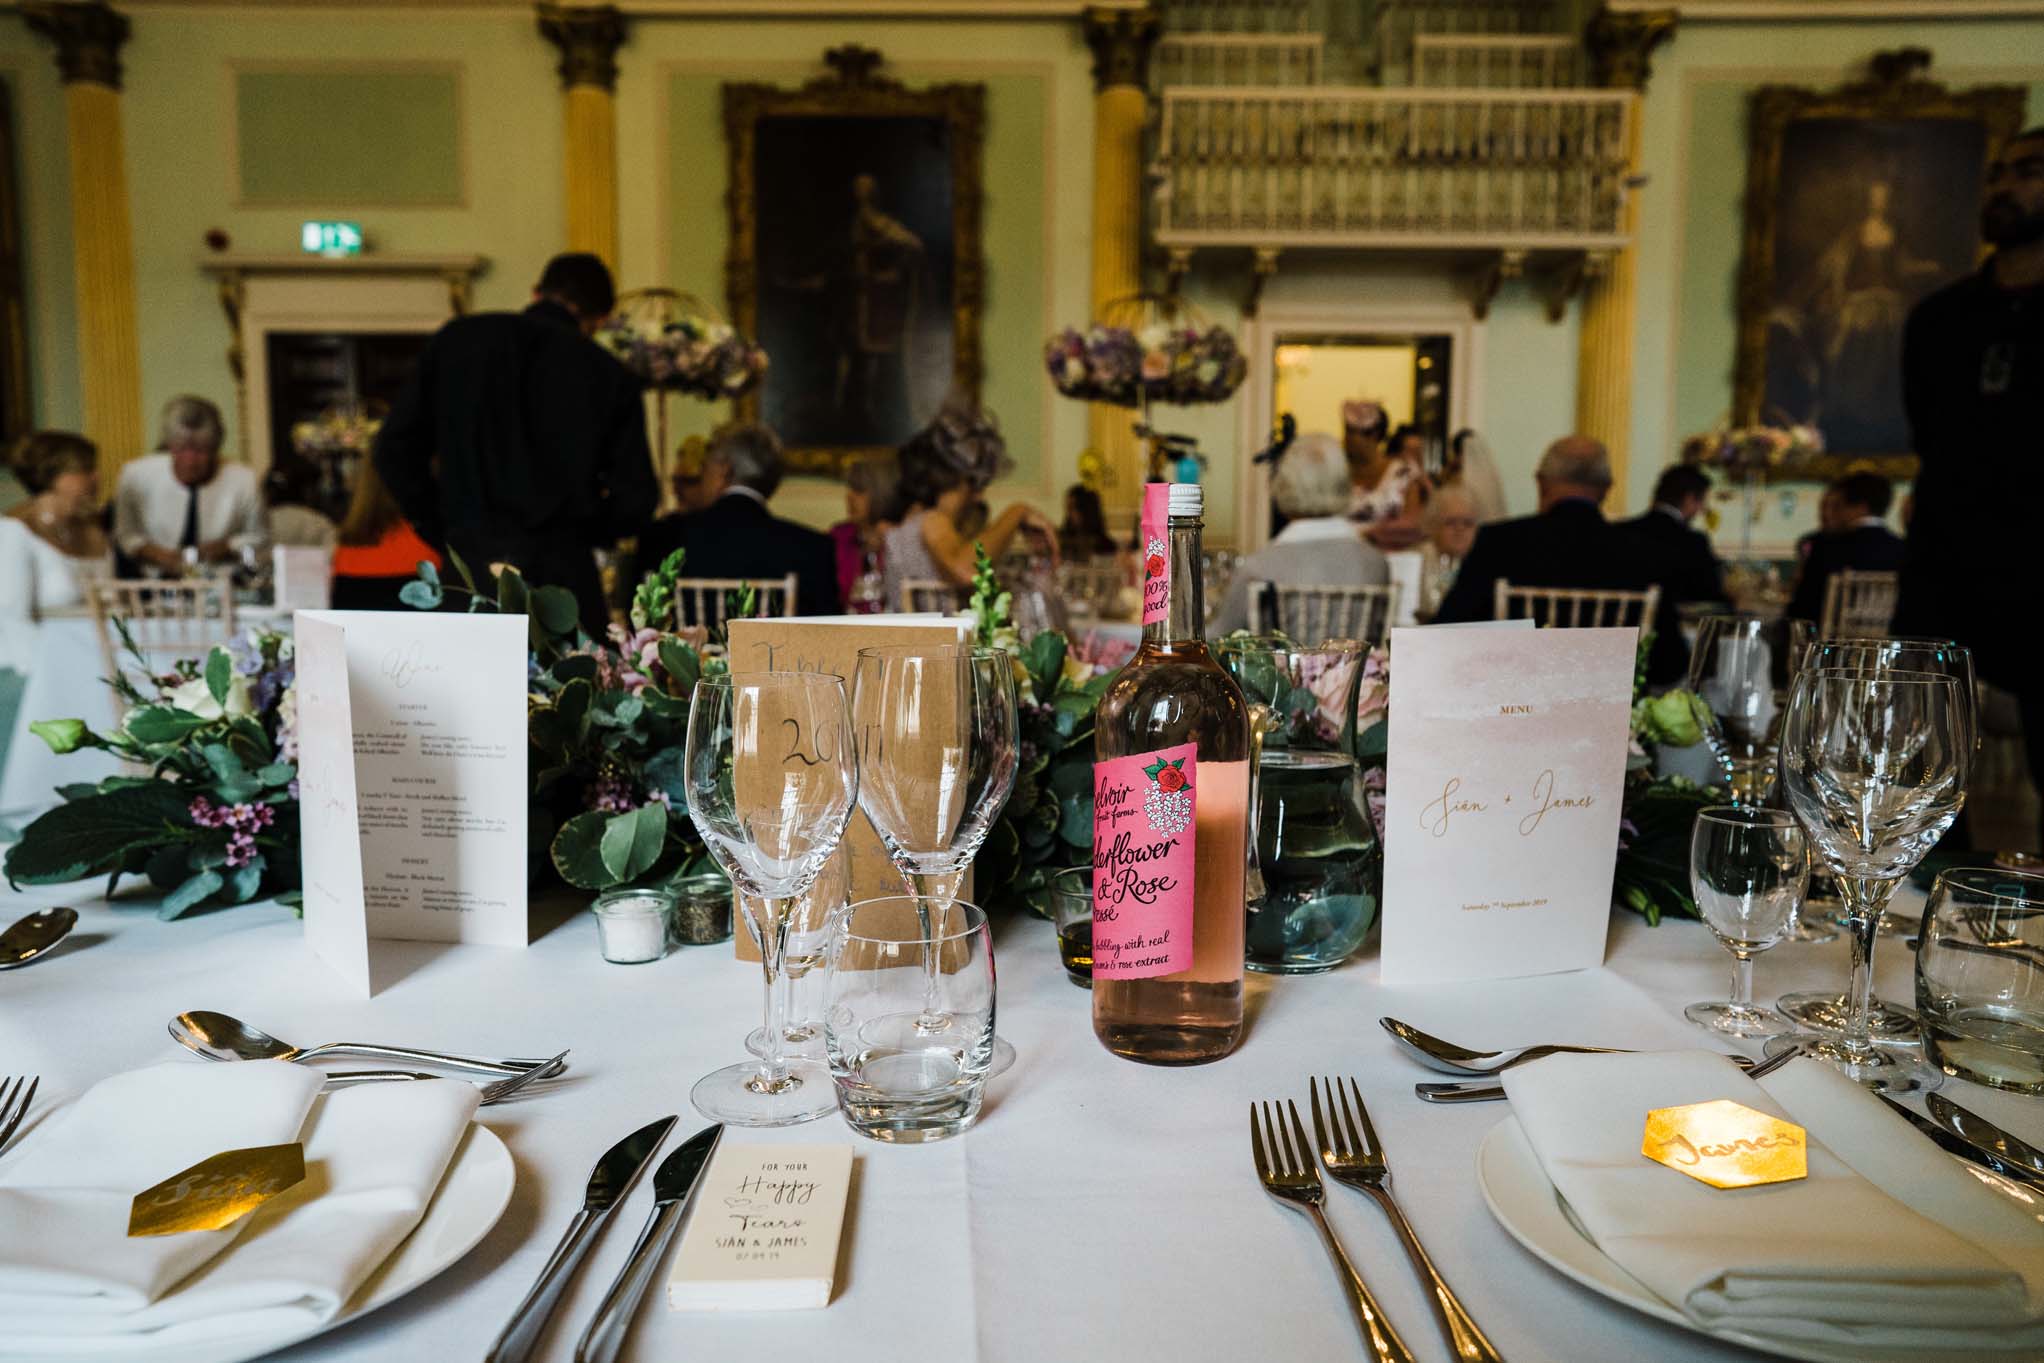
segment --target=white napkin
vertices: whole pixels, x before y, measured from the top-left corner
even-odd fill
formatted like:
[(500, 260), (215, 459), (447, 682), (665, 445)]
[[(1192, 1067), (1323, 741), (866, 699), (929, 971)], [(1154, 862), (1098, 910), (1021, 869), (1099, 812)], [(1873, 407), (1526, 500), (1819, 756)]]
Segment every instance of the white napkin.
[[(458, 1081), (420, 1081), (357, 1086), (319, 1100), (320, 1072), (283, 1062), (173, 1063), (109, 1078), (34, 1132), (0, 1172), (0, 1354), (146, 1353), (151, 1347), (315, 1325), (330, 1319), (418, 1222), (475, 1110), (478, 1090)], [(294, 1141), (304, 1140), (307, 1179), (225, 1230), (129, 1239), (125, 1230), (133, 1195), (176, 1171), (225, 1150)]]
[[(2044, 1245), (2036, 1219), (1980, 1182), (1855, 1083), (1817, 1061), (1798, 1060), (1756, 1083), (1722, 1056), (1704, 1052), (1625, 1055), (1558, 1055), (1506, 1071), (1504, 1080), (1514, 1111), (1549, 1178), (1600, 1250), (1652, 1291), (1702, 1325), (1762, 1335), (1874, 1347), (2035, 1351), (2044, 1345)], [(1807, 1178), (1740, 1189), (1714, 1189), (1646, 1158), (1639, 1150), (1649, 1110), (1726, 1098), (1807, 1128)]]

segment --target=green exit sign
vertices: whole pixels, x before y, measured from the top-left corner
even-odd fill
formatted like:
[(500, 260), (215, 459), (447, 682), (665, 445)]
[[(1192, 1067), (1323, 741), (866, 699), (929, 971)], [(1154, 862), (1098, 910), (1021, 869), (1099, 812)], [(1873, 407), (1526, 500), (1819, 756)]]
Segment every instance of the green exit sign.
[(359, 223), (345, 221), (305, 221), (301, 227), (301, 248), (308, 253), (332, 256), (356, 255), (362, 251), (364, 237)]

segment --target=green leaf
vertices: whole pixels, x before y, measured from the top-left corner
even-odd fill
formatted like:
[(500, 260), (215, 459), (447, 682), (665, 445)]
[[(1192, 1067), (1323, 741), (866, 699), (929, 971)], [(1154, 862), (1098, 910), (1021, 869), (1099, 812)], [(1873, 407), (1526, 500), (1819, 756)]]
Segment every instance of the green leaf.
[(416, 571), (418, 579), (437, 588), (441, 586), (441, 580), (436, 565), (429, 560), (419, 560), (416, 564)]
[(175, 920), (221, 889), (225, 883), (224, 877), (216, 870), (202, 870), (192, 876), (165, 897), (159, 909), (158, 918), (165, 921)]
[(65, 800), (70, 801), (88, 798), (101, 793), (101, 787), (93, 783), (70, 783), (56, 787), (56, 793)]
[(500, 612), (506, 614), (528, 614), (530, 592), (522, 576), (516, 569), (507, 567), (497, 575), (497, 604)]
[(295, 778), (297, 773), (295, 764), (290, 762), (277, 762), (264, 765), (254, 774), (264, 787), (286, 787)]
[(1093, 841), (1093, 807), (1091, 797), (1081, 798), (1068, 797), (1060, 801), (1061, 814), (1057, 834), (1064, 843), (1083, 849), (1090, 849)]
[(228, 873), (225, 886), (227, 902), (234, 904), (243, 904), (255, 897), (260, 887), (265, 866), (265, 858), (259, 853), (247, 863)]
[(599, 671), (596, 657), (588, 654), (572, 654), (557, 661), (549, 668), (555, 680), (563, 684), (576, 680), (581, 680), (594, 684)]
[(606, 871), (619, 883), (629, 883), (648, 871), (660, 855), (665, 840), (667, 808), (657, 802), (651, 802), (634, 811), (611, 817), (605, 827), (600, 842), (600, 855)]
[(69, 881), (105, 872), (119, 865), (130, 850), (150, 847), (175, 839), (191, 826), (188, 813), (189, 794), (168, 782), (152, 781), (61, 804), (31, 822), (5, 856), (5, 874), (11, 882), (38, 884)]
[(158, 890), (168, 891), (182, 883), (195, 868), (189, 862), (187, 844), (173, 843), (156, 850), (144, 865), (145, 875)]
[(570, 819), (554, 836), (550, 851), (554, 867), (568, 884), (585, 889), (598, 890), (610, 888), (618, 882), (606, 868), (600, 851), (608, 816), (599, 812), (587, 812)]
[(70, 754), (82, 747), (105, 746), (90, 731), (84, 721), (77, 719), (50, 719), (31, 722), (28, 727), (31, 732), (42, 738), (55, 755)]
[(1055, 631), (1047, 630), (1036, 635), (1022, 648), (1022, 659), (1037, 697), (1051, 697), (1055, 694), (1068, 650), (1065, 638)]
[(204, 675), (207, 688), (215, 703), (225, 706), (233, 673), (233, 660), (225, 649), (217, 647), (210, 651), (205, 664)]
[(575, 596), (568, 589), (557, 586), (542, 586), (530, 595), (531, 612), (548, 633), (559, 636), (573, 635), (579, 620), (579, 608)]
[(452, 564), (463, 584), (472, 594), (478, 591), (477, 582), (465, 561), (449, 544), (446, 549), (447, 560)]
[(398, 594), (400, 602), (415, 609), (430, 611), (438, 610), (444, 601), (443, 591), (438, 585), (416, 580), (403, 583)]
[(142, 707), (130, 712), (124, 724), (126, 733), (138, 742), (146, 744), (172, 744), (181, 742), (212, 722), (193, 713), (171, 705), (157, 704)]
[(686, 809), (685, 750), (680, 746), (672, 746), (656, 752), (643, 766), (642, 779), (647, 789), (666, 793), (672, 810)]
[(201, 840), (191, 845), (188, 854), (189, 865), (194, 870), (217, 869), (226, 864), (228, 835), (224, 832), (215, 831), (202, 834)]
[(663, 638), (658, 642), (658, 656), (662, 667), (683, 696), (690, 695), (701, 675), (700, 657), (693, 648), (677, 639)]

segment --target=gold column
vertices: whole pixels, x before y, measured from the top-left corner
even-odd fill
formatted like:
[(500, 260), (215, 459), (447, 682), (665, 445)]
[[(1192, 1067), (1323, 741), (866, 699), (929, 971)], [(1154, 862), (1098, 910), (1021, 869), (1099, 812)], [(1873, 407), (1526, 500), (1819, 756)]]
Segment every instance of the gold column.
[(564, 182), (567, 250), (594, 252), (615, 270), (618, 262), (618, 187), (614, 90), (617, 77), (616, 53), (626, 38), (625, 19), (614, 6), (588, 7), (541, 3), (538, 7), (539, 31), (561, 51), (559, 70), (564, 92)]
[[(1142, 141), (1147, 112), (1147, 65), (1160, 25), (1155, 9), (1111, 9), (1095, 7), (1084, 15), (1085, 35), (1094, 55), (1095, 109), (1091, 289), (1091, 317), (1098, 319), (1107, 303), (1140, 291), (1142, 284)], [(1109, 482), (1108, 497), (1119, 509), (1135, 506), (1148, 463), (1134, 434), (1129, 410), (1095, 403), (1089, 407), (1089, 444), (1101, 454)]]
[[(1629, 186), (1622, 190), (1620, 229), (1627, 240), (1586, 288), (1581, 316), (1576, 403), (1576, 431), (1600, 439), (1609, 450), (1614, 478), (1606, 509), (1615, 514), (1625, 510), (1629, 467), (1637, 281), (1637, 252), (1633, 239), (1637, 226), (1636, 192)], [(1644, 94), (1652, 50), (1672, 37), (1676, 19), (1674, 10), (1615, 12), (1605, 8), (1592, 17), (1584, 36), (1596, 85), (1630, 91), (1626, 108), (1625, 155), (1628, 181), (1636, 180), (1640, 170)]]
[(22, 7), (28, 24), (57, 43), (57, 64), (65, 86), (74, 268), (84, 433), (100, 447), (102, 472), (109, 475), (147, 450), (140, 379), (134, 258), (121, 118), (119, 50), (129, 35), (129, 21), (100, 0), (83, 3), (37, 3)]

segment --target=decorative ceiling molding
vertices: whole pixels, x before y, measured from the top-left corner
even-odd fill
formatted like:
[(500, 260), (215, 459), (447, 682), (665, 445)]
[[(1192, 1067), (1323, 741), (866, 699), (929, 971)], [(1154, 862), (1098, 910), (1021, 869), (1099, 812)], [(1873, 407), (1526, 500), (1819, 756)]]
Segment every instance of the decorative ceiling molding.
[(1907, 20), (1925, 22), (2044, 16), (2044, 0), (1607, 0), (1606, 9), (1617, 12), (1672, 9), (1683, 24), (1718, 22), (1752, 23), (1830, 21), (1846, 22)]
[[(630, 18), (735, 18), (769, 20), (792, 18), (1004, 20), (1021, 19), (1076, 19), (1090, 9), (1143, 9), (1146, 0), (624, 0), (613, 7)], [(260, 9), (297, 12), (399, 10), (407, 13), (431, 10), (533, 12), (533, 0), (122, 0), (122, 9), (132, 12), (177, 9)], [(566, 0), (560, 9), (595, 8), (594, 0)]]

